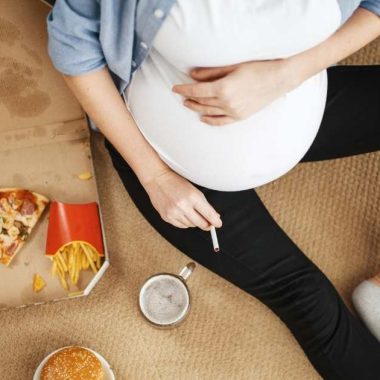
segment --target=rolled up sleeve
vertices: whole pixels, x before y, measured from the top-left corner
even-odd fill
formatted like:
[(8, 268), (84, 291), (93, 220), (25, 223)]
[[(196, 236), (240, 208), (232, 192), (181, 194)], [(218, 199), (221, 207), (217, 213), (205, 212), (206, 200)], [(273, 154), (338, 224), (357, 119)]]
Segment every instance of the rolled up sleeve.
[(99, 38), (100, 22), (100, 11), (99, 0), (57, 0), (53, 9), (49, 14), (47, 19), (48, 39), (48, 53), (56, 69), (67, 75), (78, 75), (89, 72), (94, 71), (106, 66), (106, 61), (104, 56)]
[(365, 0), (360, 3), (360, 7), (363, 8), (364, 8), (380, 16), (380, 0)]

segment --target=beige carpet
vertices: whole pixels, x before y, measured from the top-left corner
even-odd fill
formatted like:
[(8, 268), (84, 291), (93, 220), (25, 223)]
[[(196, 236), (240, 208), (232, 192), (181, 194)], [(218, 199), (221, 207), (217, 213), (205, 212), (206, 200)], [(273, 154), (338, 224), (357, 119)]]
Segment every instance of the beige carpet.
[[(284, 324), (268, 309), (258, 301), (199, 265), (189, 283), (194, 299), (193, 308), (187, 321), (177, 329), (169, 331), (157, 330), (146, 324), (139, 315), (136, 303), (138, 287), (148, 275), (164, 270), (176, 272), (190, 260), (156, 233), (137, 210), (124, 189), (103, 147), (100, 135), (93, 140), (94, 155), (112, 265), (90, 296), (83, 298), (0, 313), (2, 329), (0, 336), (1, 357), (0, 366), (0, 378), (6, 380), (31, 380), (34, 369), (46, 354), (61, 346), (75, 344), (91, 347), (104, 355), (114, 368), (117, 379), (204, 379), (303, 380), (320, 378)], [(259, 193), (279, 223), (332, 280), (350, 307), (350, 293), (356, 284), (380, 270), (378, 255), (380, 247), (380, 200), (378, 188), (380, 177), (380, 154), (375, 153), (331, 162), (303, 164), (279, 180), (259, 189)], [(376, 42), (346, 62), (353, 63), (380, 63), (380, 42)]]

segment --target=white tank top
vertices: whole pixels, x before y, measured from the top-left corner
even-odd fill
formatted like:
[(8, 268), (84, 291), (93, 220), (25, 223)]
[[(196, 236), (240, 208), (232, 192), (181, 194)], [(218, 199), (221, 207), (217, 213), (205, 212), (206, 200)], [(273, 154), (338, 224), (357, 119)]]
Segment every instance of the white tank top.
[(199, 185), (221, 191), (238, 191), (263, 185), (285, 174), (301, 160), (314, 140), (321, 122), (325, 106), (327, 87), (326, 71), (321, 72), (247, 119), (220, 126), (212, 126), (201, 121), (198, 113), (185, 107), (182, 103), (183, 97), (170, 90), (174, 84), (195, 82), (188, 73), (193, 67), (211, 67), (228, 65), (246, 61), (284, 58), (308, 49), (330, 36), (340, 25), (340, 11), (336, 1), (325, 0), (176, 0), (154, 39), (151, 50), (139, 69), (135, 71), (126, 92), (126, 101), (136, 123), (144, 136), (167, 165), (182, 176)]

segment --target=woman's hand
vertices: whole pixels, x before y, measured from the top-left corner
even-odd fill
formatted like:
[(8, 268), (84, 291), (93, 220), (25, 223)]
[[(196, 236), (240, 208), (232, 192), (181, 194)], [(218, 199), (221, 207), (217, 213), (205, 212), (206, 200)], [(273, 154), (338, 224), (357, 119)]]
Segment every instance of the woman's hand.
[(344, 25), (339, 28), (333, 35), (315, 47), (285, 59), (266, 61), (251, 61), (229, 66), (210, 68), (199, 68), (191, 72), (191, 77), (199, 82), (194, 83), (175, 85), (173, 91), (185, 97), (185, 105), (191, 109), (201, 114), (201, 120), (211, 125), (221, 125), (247, 118), (279, 97), (290, 91), (307, 79), (335, 63), (345, 58), (370, 42), (380, 35), (380, 18), (374, 13), (359, 7)]
[(208, 124), (217, 126), (245, 119), (266, 106), (296, 86), (297, 80), (290, 75), (291, 71), (286, 60), (273, 60), (269, 61), (251, 61), (229, 66), (209, 68), (201, 68), (193, 69), (190, 73), (191, 77), (199, 82), (194, 83), (174, 85), (172, 91), (184, 96), (184, 105), (201, 114), (200, 119)]
[(159, 213), (163, 220), (179, 228), (198, 227), (206, 231), (210, 230), (210, 226), (221, 227), (222, 223), (220, 216), (208, 202), (204, 194), (187, 180), (173, 171), (169, 169), (149, 180), (149, 182), (144, 182), (143, 185), (148, 194), (153, 205)]

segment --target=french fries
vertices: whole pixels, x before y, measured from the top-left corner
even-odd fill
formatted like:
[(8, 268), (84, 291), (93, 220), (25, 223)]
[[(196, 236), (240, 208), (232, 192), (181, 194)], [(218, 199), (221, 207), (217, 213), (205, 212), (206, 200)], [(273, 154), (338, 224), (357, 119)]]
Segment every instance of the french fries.
[(88, 180), (92, 178), (93, 177), (91, 172), (83, 172), (85, 173), (81, 173), (77, 175), (78, 178), (82, 180)]
[(94, 273), (97, 273), (101, 265), (101, 256), (97, 250), (92, 245), (82, 241), (74, 241), (64, 246), (54, 255), (50, 257), (53, 263), (51, 275), (54, 277), (58, 276), (61, 283), (64, 289), (69, 290), (69, 288), (66, 276), (67, 274), (71, 283), (75, 285), (78, 283), (80, 271), (88, 269), (90, 266)]

